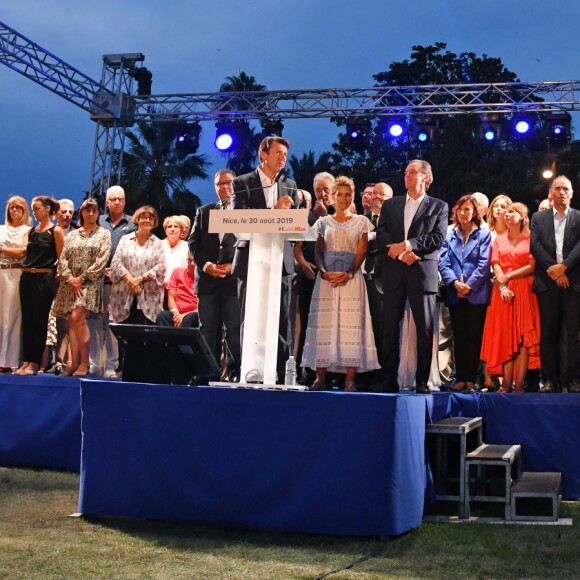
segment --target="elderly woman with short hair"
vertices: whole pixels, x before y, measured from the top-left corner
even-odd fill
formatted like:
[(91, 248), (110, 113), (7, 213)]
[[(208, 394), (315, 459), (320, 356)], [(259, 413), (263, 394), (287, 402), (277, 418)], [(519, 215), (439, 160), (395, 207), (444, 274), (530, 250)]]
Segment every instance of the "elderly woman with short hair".
[(163, 228), (165, 232), (166, 238), (162, 240), (163, 248), (166, 262), (165, 279), (165, 284), (166, 288), (169, 280), (174, 269), (179, 268), (187, 268), (189, 251), (188, 243), (182, 237), (183, 230), (188, 230), (188, 225), (184, 220), (183, 216), (174, 215), (166, 217), (163, 222)]
[(133, 214), (132, 221), (137, 226), (137, 230), (122, 237), (112, 261), (110, 276), (113, 284), (110, 301), (110, 317), (115, 323), (153, 324), (163, 307), (164, 289), (164, 279), (166, 267), (162, 241), (151, 232), (158, 224), (157, 211), (151, 206), (142, 206)]

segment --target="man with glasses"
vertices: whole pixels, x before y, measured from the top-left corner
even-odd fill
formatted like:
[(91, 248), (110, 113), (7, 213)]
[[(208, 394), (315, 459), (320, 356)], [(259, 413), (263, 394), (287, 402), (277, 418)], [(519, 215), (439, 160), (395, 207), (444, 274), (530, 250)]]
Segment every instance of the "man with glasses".
[(445, 240), (448, 222), (448, 206), (444, 201), (428, 196), (426, 192), (434, 180), (430, 164), (421, 160), (412, 160), (407, 167), (404, 176), (407, 195), (390, 198), (383, 204), (377, 228), (376, 244), (383, 250), (382, 271), (383, 298), (384, 302), (383, 355), (384, 390), (398, 390), (397, 378), (400, 354), (399, 327), (404, 314), (406, 300), (409, 300), (417, 331), (417, 366), (415, 378), (416, 393), (429, 394), (428, 382), (432, 359), (434, 316), (438, 286), (438, 264), (439, 250)]
[(213, 180), (219, 202), (205, 205), (197, 210), (191, 235), (189, 239), (190, 251), (193, 256), (196, 267), (194, 289), (198, 297), (198, 312), (201, 332), (214, 354), (217, 361), (221, 361), (222, 345), (222, 328), (225, 327), (225, 336), (228, 355), (228, 378), (230, 382), (238, 382), (241, 363), (240, 330), (240, 307), (237, 295), (237, 280), (232, 274), (232, 266), (235, 250), (236, 236), (229, 233), (224, 234), (208, 233), (209, 213), (212, 209), (230, 209), (233, 204), (233, 182), (236, 176), (232, 170), (223, 169), (216, 172)]

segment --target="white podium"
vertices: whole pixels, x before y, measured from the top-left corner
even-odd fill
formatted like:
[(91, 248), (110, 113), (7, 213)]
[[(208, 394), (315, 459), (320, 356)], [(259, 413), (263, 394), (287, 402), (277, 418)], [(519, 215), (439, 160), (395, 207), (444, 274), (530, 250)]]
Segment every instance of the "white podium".
[(276, 367), (279, 329), (281, 281), (284, 245), (285, 241), (314, 240), (315, 238), (308, 224), (308, 210), (238, 209), (240, 210), (210, 210), (208, 233), (233, 233), (240, 239), (250, 241), (244, 322), (240, 384), (223, 383), (232, 386), (276, 388)]

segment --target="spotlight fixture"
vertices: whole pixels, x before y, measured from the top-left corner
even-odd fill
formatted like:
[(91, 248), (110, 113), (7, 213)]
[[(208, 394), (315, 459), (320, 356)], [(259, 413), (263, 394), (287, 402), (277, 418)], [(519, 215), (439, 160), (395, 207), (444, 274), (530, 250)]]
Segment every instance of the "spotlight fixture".
[(372, 127), (371, 121), (368, 119), (364, 119), (352, 117), (346, 120), (346, 140), (349, 145), (355, 147), (364, 145)]
[(284, 125), (281, 119), (275, 118), (271, 118), (262, 121), (261, 124), (263, 137), (274, 136), (282, 136)]
[(379, 132), (382, 137), (387, 140), (395, 141), (399, 140), (405, 136), (407, 128), (406, 120), (404, 118), (396, 117), (391, 117), (381, 122)]
[(564, 112), (556, 112), (549, 113), (544, 117), (545, 125), (546, 137), (549, 141), (552, 144), (561, 146), (566, 144), (571, 138), (571, 116), (568, 112), (562, 111)]
[(228, 153), (234, 150), (241, 142), (247, 132), (248, 126), (247, 122), (242, 120), (231, 120), (227, 121), (220, 121), (216, 122), (216, 135), (214, 143), (215, 147), (221, 152)]
[(501, 124), (500, 115), (496, 113), (482, 113), (480, 116), (480, 138), (484, 139), (489, 142), (497, 141), (501, 135)]
[(138, 85), (137, 91), (137, 95), (142, 96), (147, 96), (151, 95), (152, 79), (152, 74), (147, 68), (143, 67), (139, 68), (135, 67), (128, 71), (128, 75), (136, 80)]
[(512, 131), (516, 136), (523, 137), (528, 136), (532, 134), (535, 123), (531, 116), (523, 113), (515, 113), (512, 119)]
[(404, 124), (399, 121), (392, 121), (388, 126), (387, 130), (389, 135), (394, 138), (400, 138), (404, 133)]
[(196, 121), (179, 124), (177, 132), (175, 145), (177, 150), (185, 154), (192, 154), (196, 152), (199, 147), (199, 141), (201, 129), (200, 123)]
[(432, 119), (430, 115), (421, 115), (413, 119), (413, 136), (415, 140), (423, 144), (433, 141), (435, 128), (433, 124)]

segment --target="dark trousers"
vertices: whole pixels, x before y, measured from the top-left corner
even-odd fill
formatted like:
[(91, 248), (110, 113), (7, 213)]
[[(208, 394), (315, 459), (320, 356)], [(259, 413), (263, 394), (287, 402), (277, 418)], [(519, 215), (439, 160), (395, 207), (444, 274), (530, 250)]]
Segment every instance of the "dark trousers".
[(487, 304), (471, 304), (465, 299), (460, 299), (458, 303), (449, 307), (453, 332), (454, 343), (455, 377), (457, 382), (475, 382), (478, 371), (482, 338), (487, 308)]
[(221, 360), (223, 326), (225, 326), (225, 336), (228, 353), (228, 375), (239, 375), (241, 364), (241, 346), (240, 342), (241, 336), (240, 330), (241, 320), (240, 306), (236, 295), (229, 295), (216, 288), (212, 294), (198, 294), (198, 305), (200, 330), (206, 342), (212, 350), (217, 361)]
[[(157, 317), (155, 323), (157, 326), (172, 327), (174, 326), (173, 317), (172, 313), (167, 310), (163, 310)], [(182, 322), (182, 327), (193, 327), (197, 328), (199, 325), (198, 312), (192, 312), (185, 315)], [(219, 358), (215, 360), (219, 360)]]
[(370, 276), (366, 276), (366, 284), (368, 300), (373, 332), (377, 351), (378, 360), (382, 362), (383, 321), (383, 304), (382, 295), (379, 291), (376, 286), (374, 277)]
[(49, 313), (56, 293), (56, 286), (54, 274), (47, 274), (23, 272), (20, 281), (20, 297), (22, 317), (22, 357), (24, 361), (40, 364), (46, 343)]
[[(540, 313), (540, 356), (543, 379), (552, 381), (556, 386), (560, 384), (566, 386), (573, 380), (580, 378), (580, 346), (579, 342), (580, 294), (571, 288), (560, 288), (555, 284), (546, 291), (536, 294)], [(562, 334), (565, 334), (563, 353), (563, 357), (560, 356), (560, 345)]]
[(432, 358), (434, 313), (436, 304), (436, 294), (423, 293), (412, 289), (407, 293), (403, 287), (393, 290), (384, 290), (383, 297), (384, 324), (383, 329), (383, 361), (382, 365), (386, 389), (392, 389), (397, 388), (397, 379), (400, 356), (400, 324), (404, 314), (406, 300), (409, 300), (417, 331), (417, 367), (415, 379), (416, 384), (427, 383), (429, 377)]

